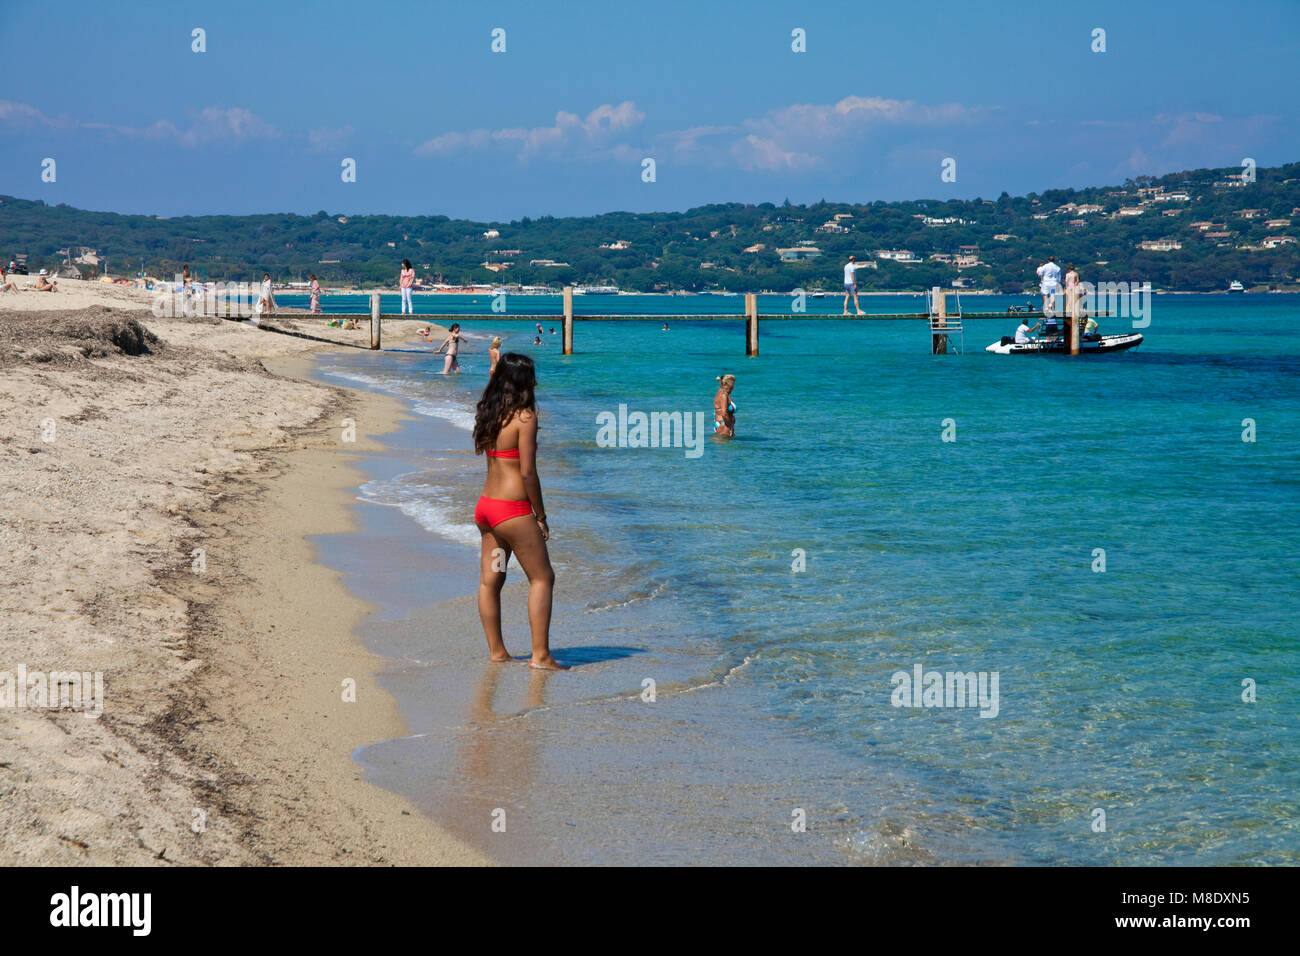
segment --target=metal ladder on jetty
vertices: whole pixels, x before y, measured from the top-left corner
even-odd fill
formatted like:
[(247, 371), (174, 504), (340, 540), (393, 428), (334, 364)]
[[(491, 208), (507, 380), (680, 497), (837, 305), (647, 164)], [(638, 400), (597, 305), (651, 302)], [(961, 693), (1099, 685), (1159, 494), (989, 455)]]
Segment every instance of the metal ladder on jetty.
[(955, 354), (964, 354), (964, 329), (959, 291), (955, 293), (957, 313), (954, 317), (947, 313), (946, 300), (946, 292), (940, 287), (935, 287), (926, 294), (928, 322), (931, 334), (932, 354), (948, 354), (950, 344), (955, 345)]

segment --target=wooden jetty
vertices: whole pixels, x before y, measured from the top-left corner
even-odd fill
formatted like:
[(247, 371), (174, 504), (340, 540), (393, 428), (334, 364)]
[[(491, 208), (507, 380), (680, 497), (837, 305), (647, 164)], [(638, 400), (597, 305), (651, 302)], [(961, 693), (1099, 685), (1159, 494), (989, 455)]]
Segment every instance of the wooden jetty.
[[(932, 352), (938, 354), (964, 350), (964, 322), (972, 320), (1008, 320), (1026, 318), (1035, 321), (1048, 318), (1042, 311), (961, 312), (959, 302), (957, 314), (948, 314), (946, 290), (936, 287), (926, 294), (926, 311), (913, 312), (849, 314), (793, 312), (757, 313), (757, 293), (744, 294), (744, 313), (674, 314), (573, 314), (573, 286), (563, 289), (563, 311), (560, 317), (548, 314), (466, 313), (383, 314), (380, 310), (380, 292), (370, 293), (371, 313), (323, 313), (331, 319), (370, 320), (371, 349), (380, 349), (383, 320), (414, 321), (447, 325), (454, 322), (476, 321), (542, 323), (561, 317), (563, 324), (563, 355), (574, 353), (574, 325), (578, 322), (642, 321), (665, 322), (725, 321), (743, 322), (745, 326), (745, 355), (759, 355), (759, 325), (767, 321), (925, 321), (930, 327)], [(1069, 305), (1068, 311), (1075, 322), (1065, 322), (1071, 354), (1078, 354), (1078, 300)], [(1109, 317), (1109, 312), (1093, 312), (1093, 317)], [(302, 319), (302, 315), (295, 312), (292, 317)], [(276, 318), (273, 312), (265, 318)]]

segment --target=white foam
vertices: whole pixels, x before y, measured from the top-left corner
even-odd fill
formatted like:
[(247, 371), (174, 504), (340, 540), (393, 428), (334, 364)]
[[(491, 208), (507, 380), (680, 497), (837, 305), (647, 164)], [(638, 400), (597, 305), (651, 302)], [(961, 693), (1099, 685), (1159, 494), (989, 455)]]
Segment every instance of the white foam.
[(412, 411), (421, 416), (445, 421), (457, 428), (472, 433), (475, 420), (474, 409), (449, 398), (427, 398), (415, 383), (391, 381), (362, 373), (333, 367), (322, 368), (327, 375), (359, 383), (370, 389), (398, 396), (410, 403)]
[(474, 412), (449, 401), (440, 401), (418, 400), (413, 403), (412, 410), (423, 416), (442, 420), (462, 430), (472, 433), (474, 428), (475, 420)]
[(359, 490), (358, 499), (365, 502), (399, 509), (426, 530), (440, 538), (476, 548), (481, 546), (481, 536), (476, 527), (466, 514), (466, 503), (452, 500), (449, 489), (409, 481), (410, 475), (385, 480), (377, 479), (365, 483)]

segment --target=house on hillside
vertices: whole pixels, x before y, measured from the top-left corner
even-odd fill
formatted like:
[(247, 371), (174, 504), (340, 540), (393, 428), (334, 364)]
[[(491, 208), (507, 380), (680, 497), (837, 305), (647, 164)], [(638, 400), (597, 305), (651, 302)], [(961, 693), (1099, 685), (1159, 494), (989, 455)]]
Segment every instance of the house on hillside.
[(797, 247), (781, 248), (776, 250), (781, 260), (786, 262), (793, 261), (797, 261), (820, 257), (823, 253), (819, 248), (809, 245), (795, 246)]
[(920, 258), (909, 250), (877, 250), (875, 254), (876, 258), (882, 260), (889, 260), (908, 263), (921, 262)]
[(1291, 224), (1291, 219), (1270, 219), (1266, 221), (1265, 226), (1268, 229), (1280, 229), (1289, 227)]
[(1123, 206), (1114, 215), (1117, 217), (1134, 216), (1141, 215), (1146, 211), (1144, 207)]
[(1138, 248), (1145, 251), (1169, 251), (1178, 250), (1182, 248), (1181, 242), (1175, 239), (1160, 239), (1156, 240), (1142, 241), (1137, 244)]
[(1248, 219), (1254, 219), (1266, 215), (1266, 210), (1262, 209), (1244, 209), (1237, 212), (1241, 218)]
[(757, 253), (766, 249), (766, 245), (763, 243), (757, 243), (744, 249), (743, 252), (748, 253)]
[(1292, 244), (1296, 244), (1296, 238), (1291, 236), (1268, 236), (1263, 239), (1262, 244), (1264, 248), (1276, 248), (1283, 245)]
[(499, 231), (495, 229), (489, 229), (482, 234), (485, 239), (495, 239), (500, 237)]

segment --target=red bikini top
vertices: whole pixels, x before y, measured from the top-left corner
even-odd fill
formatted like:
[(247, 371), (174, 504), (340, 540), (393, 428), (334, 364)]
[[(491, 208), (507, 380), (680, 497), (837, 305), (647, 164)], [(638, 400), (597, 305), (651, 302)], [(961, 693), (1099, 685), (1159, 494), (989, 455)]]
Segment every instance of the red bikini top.
[(487, 456), (502, 459), (520, 459), (519, 448), (514, 448), (498, 451), (490, 449), (486, 451)]

